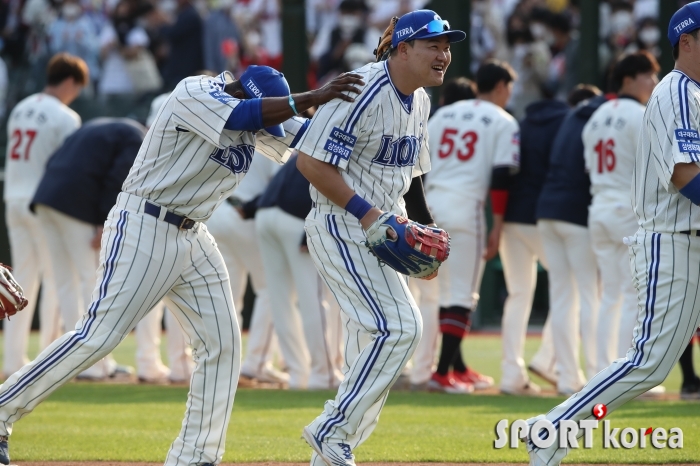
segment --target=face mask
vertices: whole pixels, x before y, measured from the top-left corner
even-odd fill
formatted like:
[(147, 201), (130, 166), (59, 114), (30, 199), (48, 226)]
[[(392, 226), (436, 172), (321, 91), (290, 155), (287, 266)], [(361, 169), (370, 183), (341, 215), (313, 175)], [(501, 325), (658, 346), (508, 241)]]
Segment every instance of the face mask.
[(657, 44), (661, 36), (659, 29), (656, 27), (646, 27), (639, 31), (638, 36), (639, 40), (645, 45), (649, 46)]
[(79, 5), (71, 3), (63, 5), (61, 10), (63, 17), (69, 19), (73, 19), (79, 16), (81, 12), (81, 8)]
[(624, 11), (620, 11), (613, 14), (611, 18), (611, 26), (612, 32), (616, 34), (626, 31), (634, 25), (634, 19), (631, 13)]
[(547, 32), (546, 28), (543, 24), (539, 23), (534, 23), (530, 25), (530, 31), (534, 39), (539, 40), (543, 40)]
[(338, 21), (338, 26), (342, 36), (346, 39), (351, 37), (361, 26), (361, 20), (358, 16), (354, 15), (340, 15)]

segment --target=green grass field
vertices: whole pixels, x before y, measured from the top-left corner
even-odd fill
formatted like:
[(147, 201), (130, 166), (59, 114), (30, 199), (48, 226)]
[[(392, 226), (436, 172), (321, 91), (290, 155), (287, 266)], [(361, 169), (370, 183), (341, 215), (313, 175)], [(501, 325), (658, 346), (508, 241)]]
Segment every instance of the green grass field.
[[(58, 390), (32, 414), (16, 424), (11, 444), (12, 458), (16, 461), (66, 461), (89, 460), (134, 461), (162, 461), (180, 426), (187, 389), (180, 387), (71, 383)], [(549, 409), (562, 398), (520, 398), (496, 395), (458, 396), (396, 391), (391, 394), (374, 435), (356, 451), (358, 462), (527, 462), (527, 454), (522, 446), (515, 450), (494, 450), (494, 425), (501, 419), (527, 418)], [(333, 396), (333, 392), (303, 392), (243, 389), (238, 391), (229, 429), (224, 462), (308, 461), (310, 449), (300, 438), (301, 429), (320, 412), (323, 401)], [(593, 450), (577, 450), (567, 458), (567, 462), (614, 463), (700, 463), (700, 402), (662, 401), (634, 401), (610, 416), (614, 427), (680, 427), (684, 432), (684, 448), (675, 450), (634, 449), (602, 450), (600, 438), (596, 438)], [(499, 376), (500, 340), (496, 337), (475, 337), (467, 340), (464, 350), (469, 362), (478, 370)], [(116, 359), (123, 363), (133, 363), (134, 341), (130, 337), (115, 352)], [(666, 384), (669, 391), (677, 391), (680, 382), (679, 371), (675, 369)], [(527, 354), (536, 350), (538, 339), (528, 338)]]

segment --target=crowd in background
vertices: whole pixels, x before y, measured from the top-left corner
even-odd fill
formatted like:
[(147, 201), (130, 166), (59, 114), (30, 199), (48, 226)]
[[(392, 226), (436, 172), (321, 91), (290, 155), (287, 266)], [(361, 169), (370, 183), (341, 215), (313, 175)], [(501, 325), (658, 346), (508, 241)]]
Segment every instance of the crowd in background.
[[(49, 57), (58, 52), (67, 52), (83, 58), (89, 66), (92, 84), (85, 90), (85, 96), (105, 99), (171, 89), (181, 79), (205, 68), (218, 72), (227, 69), (239, 74), (250, 64), (268, 65), (280, 69), (282, 64), (282, 37), (281, 0), (3, 0), (0, 4), (0, 44), (4, 61), (0, 66), (1, 109), (42, 88), (41, 76)], [(507, 60), (521, 77), (508, 108), (519, 118), (528, 103), (548, 95), (564, 98), (577, 81), (576, 57), (579, 42), (580, 0), (472, 0), (471, 41), (472, 72), (487, 58)], [(428, 0), (306, 0), (306, 31), (310, 59), (309, 85), (316, 86), (339, 74), (373, 60), (372, 51), (391, 17), (430, 5)], [(600, 50), (601, 70), (622, 53), (642, 49), (659, 54), (659, 40), (664, 34), (657, 24), (658, 0), (603, 0), (600, 6)], [(31, 67), (32, 73), (8, 93), (8, 68)]]

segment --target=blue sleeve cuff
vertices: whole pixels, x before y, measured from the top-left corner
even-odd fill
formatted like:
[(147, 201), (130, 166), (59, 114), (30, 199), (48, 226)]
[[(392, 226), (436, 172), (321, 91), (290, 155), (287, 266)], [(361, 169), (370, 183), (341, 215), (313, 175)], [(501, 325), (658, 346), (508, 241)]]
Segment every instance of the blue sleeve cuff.
[(296, 148), (296, 145), (303, 135), (307, 129), (310, 123), (310, 119), (307, 119), (300, 128), (293, 140), (289, 146), (289, 147), (293, 149)]
[(247, 99), (239, 102), (239, 104), (234, 108), (224, 126), (225, 129), (237, 131), (258, 131), (263, 129), (262, 112), (262, 99)]
[(679, 191), (682, 195), (689, 199), (693, 204), (700, 205), (700, 174), (698, 174)]

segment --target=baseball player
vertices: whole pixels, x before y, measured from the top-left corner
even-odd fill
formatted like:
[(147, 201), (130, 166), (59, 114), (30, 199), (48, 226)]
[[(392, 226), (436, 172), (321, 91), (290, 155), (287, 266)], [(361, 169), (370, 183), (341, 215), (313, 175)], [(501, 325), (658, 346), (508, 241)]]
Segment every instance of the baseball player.
[[(14, 272), (18, 280), (23, 286), (28, 300), (35, 305), (40, 283), (42, 287), (42, 300), (40, 308), (41, 333), (40, 346), (44, 348), (60, 335), (58, 303), (51, 269), (46, 260), (49, 255), (43, 232), (36, 217), (29, 209), (29, 205), (44, 172), (45, 165), (50, 156), (81, 123), (80, 117), (67, 106), (78, 96), (90, 78), (86, 63), (78, 57), (63, 53), (53, 56), (47, 67), (47, 85), (43, 91), (25, 98), (14, 107), (8, 119), (7, 130), (8, 139), (4, 193), (6, 216)], [(28, 362), (27, 347), (32, 318), (32, 312), (23, 312), (4, 323), (4, 356), (3, 371), (6, 377), (15, 372)]]
[(366, 231), (385, 212), (406, 216), (404, 193), (415, 214), (413, 220), (425, 224), (434, 224), (426, 204), (420, 175), (430, 169), (427, 126), (430, 99), (422, 88), (440, 85), (451, 59), (450, 43), (463, 40), (466, 36), (464, 32), (450, 29), (449, 23), (431, 10), (416, 10), (391, 21), (376, 52), (379, 61), (355, 70), (366, 80), (362, 97), (351, 103), (336, 101), (319, 108), (298, 144), (297, 167), (311, 183), (312, 209), (305, 220), (309, 250), (319, 272), (340, 304), (347, 329), (345, 377), (334, 400), (328, 401), (323, 412), (303, 430), (303, 436), (314, 451), (312, 465), (354, 465), (353, 449), (365, 441), (374, 429), (389, 390), (412, 355), (420, 339), (422, 324), (419, 310), (408, 289), (405, 277), (389, 267), (382, 267), (365, 246)]
[[(423, 332), (421, 340), (414, 353), (409, 377), (411, 390), (426, 390), (435, 368), (436, 357), (439, 346), (439, 285), (438, 280), (432, 280), (410, 279), (409, 284), (410, 290), (420, 309), (423, 322)], [(476, 85), (469, 79), (462, 77), (452, 79), (445, 83), (439, 103), (440, 107), (453, 104), (458, 101), (476, 98)], [(409, 218), (411, 218), (411, 212), (408, 212)]]
[[(591, 379), (583, 389), (545, 415), (527, 420), (530, 425), (545, 417), (558, 428), (563, 420), (578, 421), (593, 418), (592, 409), (595, 404), (604, 403), (609, 414), (630, 400), (659, 384), (667, 377), (696, 330), (700, 316), (699, 298), (700, 226), (700, 105), (700, 74), (697, 57), (700, 53), (700, 1), (683, 6), (672, 16), (668, 29), (668, 38), (673, 48), (675, 67), (654, 89), (643, 118), (635, 158), (632, 185), (633, 204), (640, 228), (624, 240), (629, 247), (633, 283), (637, 291), (638, 315), (632, 344), (624, 358), (618, 359)], [(538, 449), (529, 438), (545, 434), (531, 429), (527, 441), (531, 465), (559, 465), (567, 453), (567, 448), (559, 448), (558, 437), (550, 448)]]
[(288, 155), (288, 146), (301, 131), (305, 120), (292, 118), (297, 112), (339, 98), (349, 101), (362, 83), (360, 76), (345, 73), (318, 90), (291, 95), (284, 76), (269, 67), (250, 66), (237, 82), (228, 71), (214, 78), (203, 76), (185, 78), (180, 82), (160, 110), (143, 143), (137, 157), (104, 226), (97, 283), (92, 295), (93, 301), (76, 328), (53, 343), (33, 361), (8, 378), (0, 388), (0, 463), (9, 464), (7, 438), (15, 422), (33, 410), (43, 399), (86, 367), (108, 354), (155, 304), (163, 298), (188, 335), (196, 360), (183, 427), (167, 453), (166, 466), (220, 463), (240, 367), (240, 332), (234, 310), (228, 275), (221, 254), (203, 222), (231, 193), (247, 171), (256, 146), (256, 133), (262, 143), (256, 147), (266, 155), (282, 162)]
[(636, 293), (629, 279), (628, 252), (622, 238), (634, 234), (638, 226), (630, 201), (630, 194), (634, 162), (638, 139), (646, 104), (658, 80), (656, 75), (660, 69), (656, 59), (645, 50), (622, 57), (616, 64), (612, 73), (613, 91), (617, 93), (618, 97), (603, 104), (592, 116), (584, 128), (582, 135), (586, 168), (590, 177), (593, 200), (589, 209), (588, 225), (601, 279), (601, 300), (599, 310), (596, 337), (597, 371), (602, 370), (610, 365), (613, 360), (624, 356), (629, 347), (637, 315)]
[[(451, 260), (446, 262), (439, 278), (440, 288), (440, 329), (442, 333), (442, 347), (437, 369), (430, 380), (429, 389), (452, 393), (467, 393), (476, 388), (487, 388), (493, 385), (493, 379), (466, 367), (461, 358), (460, 347), (463, 338), (469, 330), (471, 313), (476, 309), (485, 260), (493, 258), (497, 253), (507, 199), (507, 187), (512, 173), (517, 171), (519, 160), (519, 131), (517, 121), (504, 110), (516, 76), (510, 66), (501, 62), (491, 61), (482, 65), (476, 73), (477, 99), (460, 101), (438, 110), (429, 123), (432, 173), (427, 177), (426, 188), (427, 200), (438, 224), (451, 233)], [(484, 206), (490, 185), (493, 215), (493, 227), (487, 242)]]
[[(535, 212), (538, 198), (546, 177), (552, 144), (557, 132), (569, 109), (566, 103), (550, 98), (530, 104), (526, 109), (526, 116), (520, 123), (521, 135), (520, 170), (514, 177), (509, 190), (509, 200), (505, 214), (500, 254), (508, 295), (504, 306), (501, 330), (503, 351), (501, 365), (502, 375), (500, 385), (501, 392), (508, 394), (536, 394), (541, 390), (528, 376), (524, 360), (524, 347), (528, 321), (531, 312), (536, 283), (537, 261), (547, 268), (542, 242), (536, 226)], [(540, 348), (527, 367), (531, 371), (556, 386), (557, 379), (554, 369), (555, 362), (550, 318), (548, 317), (543, 328)]]
[(332, 389), (339, 387), (341, 377), (332, 358), (332, 344), (338, 341), (329, 339), (331, 323), (338, 321), (338, 315), (329, 315), (338, 309), (327, 307), (324, 297), (324, 286), (305, 245), (304, 219), (311, 209), (311, 199), (309, 195), (309, 183), (296, 167), (296, 157), (292, 156), (271, 181), (259, 200), (256, 215), (256, 229), (260, 242), (264, 270), (268, 283), (275, 283), (275, 292), (270, 295), (275, 328), (290, 376), (289, 388)]
[(290, 374), (275, 369), (272, 364), (273, 356), (278, 345), (278, 341), (271, 312), (271, 297), (266, 283), (277, 284), (266, 280), (260, 248), (260, 240), (256, 232), (256, 224), (251, 215), (246, 214), (248, 204), (254, 206), (270, 180), (278, 170), (279, 165), (265, 157), (254, 157), (249, 172), (231, 197), (217, 209), (207, 223), (207, 227), (216, 240), (229, 272), (232, 292), (236, 309), (242, 310), (248, 275), (250, 275), (251, 284), (256, 296), (248, 332), (247, 346), (241, 369), (242, 382), (254, 383), (259, 382), (291, 385)]
[[(145, 128), (137, 122), (129, 119), (98, 118), (89, 122), (71, 134), (50, 158), (31, 202), (31, 209), (35, 212), (48, 246), (49, 259), (61, 307), (65, 329), (74, 329), (88, 303), (94, 286), (103, 224), (135, 159), (146, 132)], [(79, 375), (80, 379), (101, 380), (118, 375), (131, 375), (133, 370), (117, 364), (110, 354)]]

